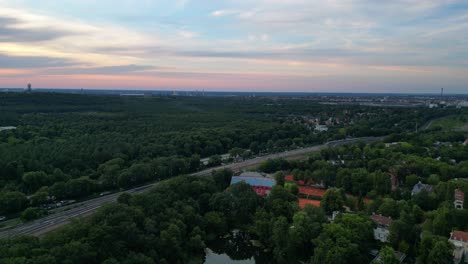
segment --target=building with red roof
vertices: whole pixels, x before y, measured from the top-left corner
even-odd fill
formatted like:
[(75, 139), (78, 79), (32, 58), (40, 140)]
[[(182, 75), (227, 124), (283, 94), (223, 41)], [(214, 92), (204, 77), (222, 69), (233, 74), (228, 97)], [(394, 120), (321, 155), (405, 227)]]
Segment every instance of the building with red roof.
[(458, 264), (459, 263), (463, 261), (468, 263), (468, 232), (460, 231), (453, 231), (450, 237), (449, 242), (453, 244), (455, 249), (454, 250), (453, 254), (454, 258), (454, 263)]
[(464, 207), (464, 194), (458, 187), (454, 192), (454, 205), (456, 209), (463, 209)]
[(389, 228), (393, 221), (391, 217), (382, 216), (381, 214), (375, 214), (373, 213), (371, 217), (371, 218), (376, 225), (378, 225), (374, 229), (374, 239), (378, 240), (382, 242), (387, 242), (390, 233)]

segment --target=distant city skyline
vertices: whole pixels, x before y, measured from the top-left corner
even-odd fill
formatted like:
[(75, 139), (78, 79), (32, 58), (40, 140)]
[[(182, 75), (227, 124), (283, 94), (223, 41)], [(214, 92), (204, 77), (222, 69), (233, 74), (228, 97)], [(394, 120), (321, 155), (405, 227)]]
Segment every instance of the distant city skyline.
[(208, 91), (271, 92), (439, 93), (442, 86), (447, 94), (468, 94), (468, 2), (460, 0), (405, 0), (385, 1), (357, 0), (287, 0), (226, 0), (214, 1), (198, 0), (155, 1), (105, 0), (100, 1), (46, 0), (41, 1), (23, 0), (8, 1), (0, 0), (0, 88), (26, 88), (29, 82), (34, 87), (46, 88), (203, 90)]

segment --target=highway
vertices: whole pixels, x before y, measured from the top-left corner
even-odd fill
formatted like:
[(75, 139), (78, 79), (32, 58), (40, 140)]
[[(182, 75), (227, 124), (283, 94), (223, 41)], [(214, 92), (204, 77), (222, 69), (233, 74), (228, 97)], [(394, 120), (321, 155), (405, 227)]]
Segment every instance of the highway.
[(383, 137), (365, 137), (361, 138), (353, 138), (341, 140), (331, 141), (324, 144), (315, 146), (297, 149), (258, 157), (240, 162), (221, 166), (208, 169), (198, 172), (192, 174), (190, 175), (197, 176), (201, 176), (210, 175), (212, 171), (216, 170), (225, 169), (229, 169), (235, 172), (238, 172), (244, 169), (260, 164), (260, 163), (269, 159), (283, 158), (288, 159), (296, 159), (301, 158), (305, 156), (309, 153), (315, 152), (327, 147), (334, 147), (355, 142), (360, 141), (367, 143), (371, 143), (383, 139)]
[[(33, 221), (12, 226), (0, 228), (0, 239), (4, 239), (21, 235), (34, 235), (38, 236), (48, 232), (70, 222), (74, 218), (86, 216), (91, 214), (106, 203), (116, 202), (117, 198), (123, 193), (137, 194), (145, 191), (158, 183), (153, 183), (147, 185), (112, 194), (74, 204), (67, 206), (68, 210), (61, 211)], [(333, 141), (320, 145), (298, 149), (262, 156), (236, 163), (229, 164), (204, 170), (190, 175), (191, 176), (209, 176), (213, 170), (230, 169), (235, 172), (238, 172), (261, 163), (269, 159), (281, 158), (290, 159), (297, 159), (306, 157), (308, 153), (315, 152), (327, 147), (334, 147), (359, 141), (363, 141), (369, 143), (381, 140), (383, 137), (367, 137), (363, 138), (355, 138)]]

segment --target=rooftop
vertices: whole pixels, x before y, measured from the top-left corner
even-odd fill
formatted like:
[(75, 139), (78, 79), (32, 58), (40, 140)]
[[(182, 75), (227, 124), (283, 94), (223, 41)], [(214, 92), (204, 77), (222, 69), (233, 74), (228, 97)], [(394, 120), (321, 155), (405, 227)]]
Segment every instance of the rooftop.
[(247, 171), (242, 173), (238, 176), (241, 177), (265, 177), (262, 173), (250, 171)]
[(455, 240), (468, 243), (468, 232), (462, 231), (453, 231), (450, 238), (451, 240)]
[(425, 184), (424, 184), (420, 181), (416, 184), (415, 184), (413, 188), (411, 194), (412, 192), (412, 196), (413, 195), (417, 194), (423, 190), (425, 190), (429, 193), (431, 193), (433, 191), (433, 187), (431, 185)]
[(373, 213), (371, 217), (372, 220), (379, 225), (388, 226), (390, 226), (393, 221), (391, 217), (382, 216), (381, 214), (375, 214)]
[(454, 193), (455, 200), (459, 200), (464, 201), (464, 194), (461, 190), (457, 188)]
[(275, 181), (273, 179), (261, 176), (233, 176), (231, 180), (231, 185), (239, 182), (243, 181), (250, 185), (255, 186), (261, 186), (272, 187), (275, 185)]

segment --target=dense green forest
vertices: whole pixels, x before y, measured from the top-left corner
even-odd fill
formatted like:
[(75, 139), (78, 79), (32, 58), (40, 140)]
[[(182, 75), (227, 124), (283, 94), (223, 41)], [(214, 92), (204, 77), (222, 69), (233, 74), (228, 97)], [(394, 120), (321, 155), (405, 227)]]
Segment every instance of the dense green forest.
[[(404, 263), (453, 263), (453, 247), (448, 238), (453, 230), (468, 230), (468, 209), (454, 209), (453, 197), (456, 187), (468, 195), (468, 146), (463, 144), (467, 133), (437, 126), (415, 132), (416, 123), (420, 126), (432, 119), (446, 115), (456, 116), (466, 123), (460, 109), (385, 108), (354, 106), (320, 105), (300, 99), (169, 97), (127, 98), (112, 96), (45, 94), (1, 94), (1, 126), (17, 126), (17, 130), (0, 131), (1, 213), (12, 214), (28, 208), (23, 214), (24, 219), (35, 218), (35, 208), (49, 201), (51, 196), (59, 198), (79, 198), (101, 191), (127, 187), (150, 181), (166, 179), (144, 194), (122, 194), (117, 203), (105, 206), (92, 216), (77, 220), (40, 238), (28, 236), (0, 240), (0, 263), (203, 263), (207, 246), (213, 250), (223, 241), (223, 252), (236, 259), (253, 257), (259, 263), (369, 263), (374, 257), (370, 252), (374, 249), (381, 250), (381, 263), (399, 263), (394, 254), (396, 250), (407, 255)], [(278, 180), (268, 197), (259, 197), (247, 183), (241, 182), (230, 186), (232, 171), (215, 171), (211, 177), (201, 178), (179, 175), (202, 169), (201, 158), (232, 152), (248, 156), (301, 147), (339, 138), (385, 135), (384, 141), (371, 144), (359, 143), (324, 149), (304, 160), (267, 160), (258, 167), (261, 172), (274, 173)], [(327, 190), (320, 202), (320, 207), (306, 206), (302, 210), (297, 202), (300, 197), (297, 186), (284, 183), (283, 176), (291, 173), (296, 181), (320, 183)], [(371, 217), (374, 213), (393, 218), (388, 243), (374, 241), (373, 230), (376, 226)], [(255, 249), (246, 252), (234, 239), (222, 240), (241, 231), (241, 240), (255, 241)], [(329, 132), (317, 132), (311, 127), (310, 118), (329, 126)], [(433, 191), (422, 191), (413, 195), (410, 190), (420, 181), (431, 186)], [(340, 212), (331, 222), (330, 217), (335, 210)]]
[[(218, 155), (228, 153), (246, 158), (263, 153), (268, 153), (317, 144), (329, 140), (347, 137), (378, 136), (414, 130), (416, 125), (420, 126), (429, 120), (458, 110), (443, 110), (390, 108), (325, 105), (310, 102), (304, 99), (281, 99), (234, 97), (129, 97), (50, 93), (1, 93), (0, 98), (0, 126), (15, 126), (17, 129), (0, 131), (0, 215), (16, 214), (28, 207), (38, 207), (55, 200), (83, 198), (95, 193), (133, 186), (199, 170), (204, 166), (199, 159), (211, 157), (208, 166), (222, 163)], [(310, 118), (321, 124), (329, 123), (329, 132), (317, 134)]]
[[(457, 187), (468, 194), (468, 147), (461, 144), (465, 138), (464, 132), (450, 132), (435, 129), (417, 134), (396, 134), (386, 137), (384, 141), (367, 145), (360, 143), (325, 149), (303, 161), (270, 160), (261, 165), (258, 169), (278, 171), (277, 175), (292, 173), (297, 179), (327, 182), (329, 189), (322, 199), (320, 207), (307, 206), (301, 210), (297, 202), (297, 189), (285, 186), (281, 180), (265, 198), (257, 196), (250, 186), (242, 182), (229, 186), (232, 173), (228, 171), (216, 171), (210, 179), (183, 176), (163, 181), (147, 193), (136, 195), (125, 194), (119, 197), (118, 204), (108, 205), (91, 217), (79, 220), (40, 239), (33, 237), (21, 237), (3, 241), (0, 247), (0, 262), (5, 263), (203, 263), (205, 248), (213, 241), (217, 241), (231, 230), (239, 229), (248, 234), (248, 239), (254, 239), (259, 249), (246, 257), (253, 256), (258, 263), (369, 263), (374, 257), (368, 253), (373, 249), (381, 249), (382, 258), (380, 263), (399, 263), (394, 254), (396, 250), (406, 254), (405, 263), (453, 263), (453, 245), (447, 241), (452, 230), (468, 230), (468, 210), (453, 208), (453, 192)], [(375, 225), (370, 218), (374, 212), (395, 219), (390, 227), (390, 235), (388, 243), (377, 242), (372, 238)], [(434, 193), (422, 192), (416, 195), (410, 195), (411, 187), (420, 180), (434, 187)], [(242, 256), (242, 249), (235, 243), (226, 253), (236, 257)], [(389, 173), (396, 174), (399, 180), (397, 189), (391, 188)], [(328, 218), (332, 211), (342, 211), (332, 223)], [(361, 201), (364, 197), (372, 200), (366, 204)], [(334, 163), (341, 156), (345, 162)], [(356, 194), (349, 197), (345, 193)], [(436, 142), (451, 143), (442, 145)]]

